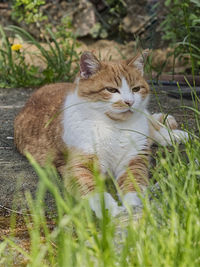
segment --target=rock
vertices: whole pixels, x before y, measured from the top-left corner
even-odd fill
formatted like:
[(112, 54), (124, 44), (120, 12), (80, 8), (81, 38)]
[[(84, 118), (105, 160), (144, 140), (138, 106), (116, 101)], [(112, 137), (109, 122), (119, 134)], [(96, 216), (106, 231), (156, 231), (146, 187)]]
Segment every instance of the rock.
[[(131, 34), (136, 34), (149, 20), (147, 7), (148, 5), (152, 6), (151, 0), (143, 0), (139, 1), (133, 0), (124, 0), (122, 5), (124, 10), (117, 11), (117, 3), (113, 4), (100, 0), (77, 0), (73, 1), (55, 0), (53, 1), (48, 1), (43, 5), (40, 6), (39, 11), (47, 18), (43, 21), (39, 21), (36, 23), (27, 24), (22, 20), (20, 23), (16, 18), (12, 18), (12, 1), (8, 1), (8, 4), (0, 6), (0, 23), (4, 26), (16, 24), (31, 33), (37, 39), (42, 39), (43, 41), (46, 35), (45, 28), (46, 25), (51, 25), (57, 28), (66, 17), (70, 18), (72, 22), (72, 26), (78, 37), (82, 37), (90, 35), (93, 38), (107, 38), (108, 35), (118, 35), (122, 29), (128, 36)], [(97, 34), (93, 32), (97, 30)]]
[(77, 8), (73, 15), (73, 25), (75, 28), (77, 35), (81, 37), (88, 35), (95, 24), (97, 22), (95, 14), (95, 10), (93, 6), (89, 1), (85, 0), (80, 0)]
[(126, 0), (126, 3), (128, 7), (127, 10), (127, 14), (123, 20), (122, 21), (122, 27), (125, 32), (135, 34), (143, 27), (149, 19), (149, 17), (145, 8), (145, 7), (147, 4), (147, 0), (136, 1), (130, 0)]
[(167, 49), (156, 49), (152, 51), (151, 60), (151, 64), (153, 69), (159, 72), (169, 73), (174, 71), (174, 73), (184, 73), (186, 69), (190, 67), (189, 61), (189, 57), (188, 55), (184, 55), (181, 57), (175, 57), (174, 59), (174, 49), (170, 48), (165, 48)]
[(93, 51), (97, 54), (96, 55), (101, 57), (101, 59), (105, 59), (120, 60), (124, 58), (128, 58), (132, 56), (134, 56), (134, 51), (136, 44), (134, 41), (127, 43), (126, 45), (120, 44), (114, 41), (106, 40), (100, 40), (96, 42), (88, 45), (88, 49)]
[(132, 14), (129, 14), (123, 19), (122, 26), (125, 32), (129, 33), (136, 34), (140, 31), (144, 29), (143, 28), (149, 20), (149, 16), (145, 15), (134, 17)]

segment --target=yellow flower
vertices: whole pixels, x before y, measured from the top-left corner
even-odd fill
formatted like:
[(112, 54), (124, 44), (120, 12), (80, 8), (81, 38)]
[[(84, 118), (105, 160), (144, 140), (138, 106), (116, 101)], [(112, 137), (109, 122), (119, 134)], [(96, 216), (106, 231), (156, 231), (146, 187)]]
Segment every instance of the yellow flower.
[(11, 47), (12, 51), (19, 51), (22, 47), (22, 45), (20, 44), (13, 44)]

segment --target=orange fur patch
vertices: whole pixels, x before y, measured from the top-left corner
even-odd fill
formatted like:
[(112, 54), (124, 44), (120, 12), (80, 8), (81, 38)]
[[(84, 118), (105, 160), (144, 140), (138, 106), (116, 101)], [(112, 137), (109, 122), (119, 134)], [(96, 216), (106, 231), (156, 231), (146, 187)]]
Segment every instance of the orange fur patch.
[(111, 94), (103, 89), (107, 87), (117, 88), (121, 88), (122, 82), (121, 80), (123, 76), (126, 80), (130, 88), (140, 85), (141, 87), (140, 93), (143, 99), (149, 94), (149, 87), (145, 80), (138, 70), (132, 66), (127, 65), (126, 61), (122, 61), (118, 62), (101, 62), (101, 68), (98, 72), (93, 75), (88, 79), (81, 79), (80, 77), (78, 96), (85, 98), (90, 101), (107, 101), (111, 98)]
[(118, 102), (112, 104), (112, 107), (115, 108), (122, 109), (130, 107), (122, 101), (118, 101)]
[(81, 153), (83, 152), (75, 150), (71, 150), (70, 152), (69, 150), (69, 156), (65, 167), (62, 166), (59, 171), (61, 171), (64, 178), (65, 184), (67, 189), (71, 192), (77, 193), (81, 195), (81, 196), (85, 195), (94, 190), (95, 187), (94, 170), (97, 166), (98, 169), (97, 163), (97, 159), (95, 155), (86, 155)]
[[(132, 174), (135, 181), (139, 187), (148, 185), (148, 155), (144, 154), (145, 155), (139, 155), (130, 161), (127, 170), (127, 172), (122, 175), (118, 180), (118, 184), (123, 193), (124, 194), (132, 191), (136, 191), (133, 181), (130, 176), (130, 172)], [(146, 153), (148, 153), (147, 150)]]

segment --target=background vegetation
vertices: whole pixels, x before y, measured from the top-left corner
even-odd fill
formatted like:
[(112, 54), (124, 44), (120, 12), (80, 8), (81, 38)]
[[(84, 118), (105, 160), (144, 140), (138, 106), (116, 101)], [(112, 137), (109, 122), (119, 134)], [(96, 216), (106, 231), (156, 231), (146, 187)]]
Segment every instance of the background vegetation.
[[(7, 27), (6, 30), (11, 32), (21, 38), (25, 39), (28, 44), (37, 48), (37, 53), (31, 52), (23, 48), (23, 45), (17, 46), (12, 44), (12, 38), (8, 38), (4, 30), (0, 25), (0, 32), (2, 43), (2, 47), (0, 50), (0, 87), (24, 87), (37, 86), (48, 83), (52, 83), (58, 81), (72, 81), (78, 69), (77, 61), (78, 55), (75, 50), (76, 46), (76, 40), (72, 33), (66, 33), (62, 37), (62, 28), (56, 36), (49, 28), (46, 29), (47, 33), (46, 44), (45, 46), (41, 44), (29, 33), (21, 28), (14, 26)], [(44, 65), (43, 69), (39, 66), (33, 64), (27, 63), (26, 58), (27, 54), (30, 57), (38, 57), (40, 61), (42, 61)], [(74, 61), (74, 66), (72, 70), (72, 64)], [(61, 38), (57, 38), (57, 36), (61, 36)]]
[(163, 40), (167, 40), (171, 46), (175, 48), (174, 52), (176, 56), (182, 57), (185, 55), (190, 55), (191, 62), (193, 71), (195, 74), (199, 74), (200, 70), (200, 53), (199, 55), (200, 49), (199, 45), (200, 43), (200, 36), (198, 33), (200, 29), (200, 2), (197, 0), (166, 0), (165, 5), (167, 12), (166, 16), (162, 22)]
[[(0, 35), (1, 39), (0, 60), (0, 83), (1, 87), (21, 87), (38, 86), (47, 83), (59, 81), (72, 81), (77, 71), (77, 66), (71, 64), (77, 62), (78, 56), (76, 50), (77, 44), (76, 40), (77, 36), (73, 24), (73, 18), (68, 15), (64, 16), (56, 24), (53, 21), (49, 22), (48, 15), (43, 7), (47, 2), (43, 0), (30, 1), (28, 0), (12, 0), (11, 18), (17, 23), (25, 27), (27, 30), (14, 27), (1, 28)], [(167, 0), (152, 4), (146, 7), (149, 18), (149, 22), (140, 28), (135, 35), (125, 32), (122, 21), (128, 14), (130, 4), (128, 0), (124, 1), (106, 0), (108, 1), (91, 1), (94, 9), (97, 15), (97, 22), (91, 29), (89, 33), (91, 38), (95, 39), (102, 38), (113, 38), (119, 41), (137, 40), (139, 45), (154, 47), (156, 44), (150, 44), (148, 40), (151, 39), (159, 40), (162, 47), (171, 46), (173, 49), (169, 52), (174, 55), (174, 62), (178, 58), (184, 58), (183, 64), (187, 65), (185, 74), (199, 74), (200, 66), (200, 47), (199, 49), (200, 37), (199, 33), (200, 25), (200, 5), (198, 0)], [(27, 42), (37, 48), (40, 52), (33, 55), (44, 62), (45, 67), (43, 68), (32, 63), (27, 63), (28, 49), (24, 49), (12, 50), (12, 45), (15, 38), (21, 38), (21, 43)], [(36, 36), (30, 32), (34, 28), (40, 31)], [(41, 45), (41, 42), (46, 43), (46, 46)], [(162, 70), (152, 69), (159, 72)], [(152, 27), (155, 28), (153, 34)], [(32, 28), (28, 27), (33, 24)], [(133, 51), (137, 48), (133, 47)], [(155, 32), (158, 32), (154, 37)]]

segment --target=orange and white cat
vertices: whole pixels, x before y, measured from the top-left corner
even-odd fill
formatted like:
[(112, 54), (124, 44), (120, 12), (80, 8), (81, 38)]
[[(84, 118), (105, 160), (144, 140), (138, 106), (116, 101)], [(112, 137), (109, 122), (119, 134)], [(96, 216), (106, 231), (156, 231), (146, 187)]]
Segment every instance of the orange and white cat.
[[(14, 130), (16, 147), (23, 154), (29, 152), (42, 166), (48, 157), (52, 158), (55, 165), (63, 177), (67, 188), (72, 177), (79, 189), (81, 195), (89, 194), (89, 204), (99, 218), (101, 217), (100, 196), (95, 190), (95, 180), (93, 176), (93, 162), (96, 163), (102, 175), (112, 174), (119, 186), (124, 196), (123, 201), (131, 206), (142, 205), (129, 174), (132, 174), (138, 186), (143, 190), (148, 184), (148, 156), (152, 140), (162, 145), (170, 144), (173, 140), (179, 142), (183, 139), (187, 139), (187, 133), (177, 129), (177, 124), (174, 118), (169, 115), (166, 121), (166, 126), (162, 124), (166, 115), (160, 114), (150, 115), (146, 108), (149, 96), (149, 87), (143, 76), (144, 59), (149, 51), (145, 51), (129, 60), (117, 61), (100, 61), (90, 52), (83, 52), (80, 61), (80, 72), (74, 84), (70, 83), (61, 83), (48, 85), (41, 88), (33, 94), (15, 120)], [(105, 192), (104, 196), (105, 206), (112, 216), (116, 216), (123, 208), (119, 206), (109, 193)]]

